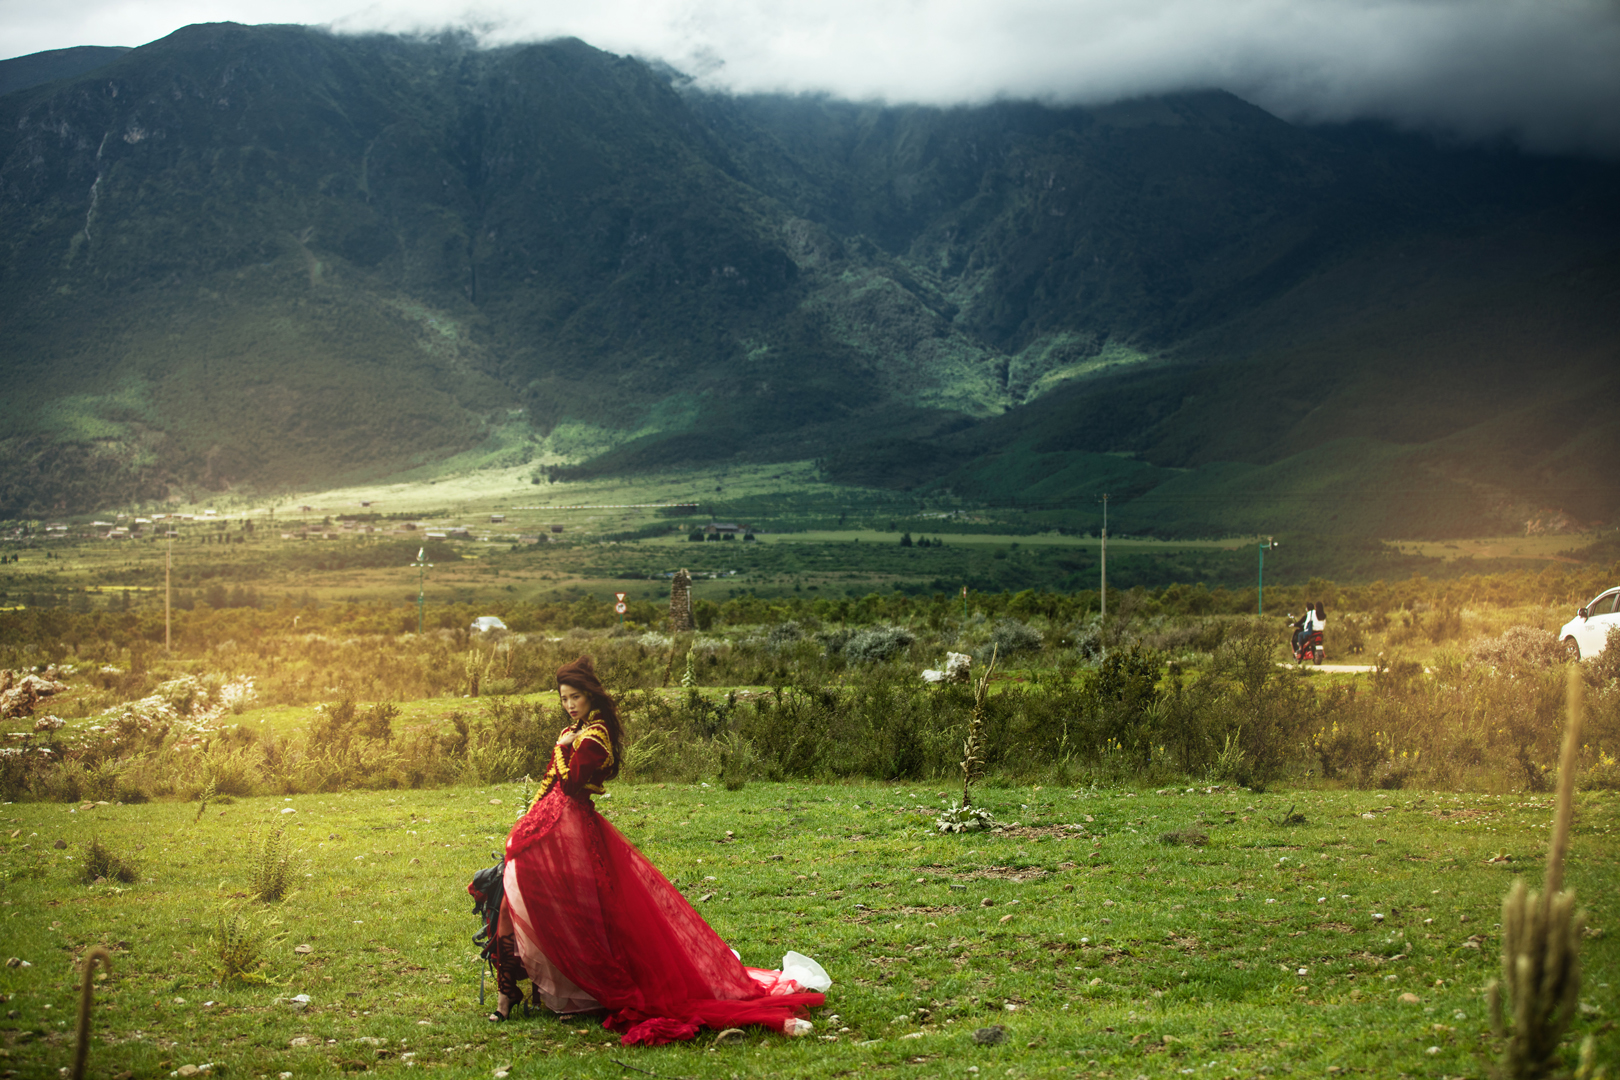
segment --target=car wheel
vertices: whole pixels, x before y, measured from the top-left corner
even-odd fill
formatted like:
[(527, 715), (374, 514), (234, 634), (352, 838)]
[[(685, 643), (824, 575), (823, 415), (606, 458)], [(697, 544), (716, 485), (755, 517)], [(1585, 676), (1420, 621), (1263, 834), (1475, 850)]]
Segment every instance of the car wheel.
[(1564, 638), (1563, 647), (1566, 660), (1573, 661), (1577, 661), (1581, 660), (1581, 650), (1574, 636)]

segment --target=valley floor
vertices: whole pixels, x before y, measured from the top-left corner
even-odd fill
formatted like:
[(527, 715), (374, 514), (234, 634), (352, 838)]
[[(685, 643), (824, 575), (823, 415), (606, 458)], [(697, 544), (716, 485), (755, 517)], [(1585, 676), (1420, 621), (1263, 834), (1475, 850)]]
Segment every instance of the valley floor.
[[(534, 1015), (496, 1028), (484, 1020), (465, 884), (496, 848), (526, 798), (523, 785), (114, 805), (9, 804), (0, 809), (0, 917), (6, 953), (30, 964), (0, 969), (7, 1007), (0, 1072), (53, 1077), (71, 1058), (76, 958), (93, 943), (114, 949), (114, 973), (98, 986), (89, 1076), (158, 1076), (205, 1062), (227, 1077), (435, 1070), (446, 1076), (532, 1075), (828, 1077), (878, 1069), (909, 1076), (1256, 1076), (1286, 1072), (1482, 1076), (1494, 1051), (1481, 992), (1498, 967), (1500, 899), (1516, 878), (1537, 886), (1551, 812), (1549, 797), (1307, 788), (1261, 795), (1238, 789), (984, 788), (977, 793), (1005, 830), (940, 836), (932, 819), (956, 793), (946, 784), (751, 783), (737, 792), (699, 784), (619, 784), (598, 805), (669, 876), (749, 963), (774, 966), (788, 947), (814, 955), (835, 981), (812, 1036), (797, 1040), (753, 1032), (743, 1045), (710, 1050), (710, 1038), (657, 1049), (626, 1048), (593, 1024)], [(1619, 805), (1612, 791), (1580, 794), (1568, 878), (1590, 913), (1577, 1038), (1591, 1031), (1611, 1051), (1619, 966), (1612, 933)], [(255, 852), (278, 827), (293, 841), (297, 892), (277, 905), (247, 899)], [(230, 922), (263, 950), (256, 983), (220, 982), (220, 941)], [(138, 881), (83, 883), (85, 857), (92, 840), (133, 863)], [(979, 1045), (972, 1033), (995, 1024), (1006, 1030), (999, 1045)]]

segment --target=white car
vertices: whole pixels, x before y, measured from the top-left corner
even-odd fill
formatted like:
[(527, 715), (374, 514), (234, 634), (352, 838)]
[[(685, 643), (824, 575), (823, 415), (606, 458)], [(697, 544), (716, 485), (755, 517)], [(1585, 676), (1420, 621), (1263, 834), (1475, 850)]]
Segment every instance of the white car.
[(507, 630), (507, 626), (499, 617), (485, 616), (474, 619), (470, 626), (471, 632), (478, 633), (498, 630), (503, 631)]
[(1576, 616), (1560, 629), (1559, 636), (1570, 659), (1580, 659), (1596, 656), (1604, 650), (1610, 628), (1620, 626), (1620, 587), (1608, 589), (1579, 610)]

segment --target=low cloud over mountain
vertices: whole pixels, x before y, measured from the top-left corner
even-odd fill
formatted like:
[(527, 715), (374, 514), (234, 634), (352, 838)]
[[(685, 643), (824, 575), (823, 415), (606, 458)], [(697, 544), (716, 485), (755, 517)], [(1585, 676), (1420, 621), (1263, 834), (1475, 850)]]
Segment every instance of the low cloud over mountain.
[(1620, 155), (1620, 6), (1610, 0), (1230, 0), (929, 0), (883, 4), (852, 0), (790, 5), (773, 0), (606, 0), (588, 5), (556, 0), (412, 0), (352, 7), (326, 0), (121, 3), (91, 0), (69, 7), (12, 5), (0, 19), (0, 36), (16, 53), (84, 44), (137, 44), (196, 21), (303, 22), (346, 32), (431, 32), (461, 26), (491, 45), (575, 35), (601, 48), (665, 61), (714, 89), (813, 92), (896, 103), (977, 104), (1004, 98), (1032, 98), (1060, 104), (1098, 104), (1134, 96), (1210, 88), (1229, 90), (1291, 121), (1381, 119), (1466, 140), (1505, 140), (1531, 150)]

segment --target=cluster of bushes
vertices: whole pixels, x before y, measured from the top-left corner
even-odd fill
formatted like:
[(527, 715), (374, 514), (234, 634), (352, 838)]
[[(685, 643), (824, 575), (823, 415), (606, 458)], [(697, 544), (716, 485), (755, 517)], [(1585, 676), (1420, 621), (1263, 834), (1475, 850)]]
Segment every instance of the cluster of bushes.
[[(366, 626), (364, 609), (310, 609), (312, 625), (255, 633), (257, 611), (193, 611), (174, 656), (163, 656), (136, 613), (7, 612), (0, 616), (0, 653), (15, 666), (72, 658), (83, 665), (73, 692), (52, 705), (81, 723), (9, 744), (0, 758), (0, 795), (134, 801), (152, 796), (331, 790), (355, 786), (416, 786), (540, 775), (559, 722), (547, 705), (556, 667), (589, 651), (605, 681), (623, 696), (630, 752), (626, 778), (724, 775), (728, 783), (783, 776), (954, 777), (967, 711), (963, 687), (924, 687), (917, 675), (950, 651), (971, 653), (980, 669), (994, 655), (1003, 676), (986, 706), (991, 769), (1006, 777), (1200, 779), (1255, 785), (1306, 772), (1345, 784), (1535, 786), (1547, 783), (1560, 728), (1562, 654), (1553, 633), (1524, 625), (1460, 644), (1481, 619), (1454, 608), (1425, 607), (1333, 617), (1333, 642), (1421, 635), (1432, 674), (1395, 653), (1363, 689), (1331, 688), (1282, 666), (1283, 625), (1234, 616), (1175, 616), (1138, 609), (1106, 619), (1044, 594), (1013, 594), (964, 618), (958, 603), (905, 610), (906, 597), (869, 596), (825, 619), (808, 606), (795, 618), (675, 636), (632, 628), (468, 634), (468, 609), (453, 612), (459, 624), (416, 636)], [(1617, 647), (1581, 667), (1594, 687), (1590, 763), (1596, 783), (1614, 772)], [(256, 703), (310, 708), (306, 730), (284, 739), (229, 721)], [(402, 724), (398, 701), (465, 696), (468, 704), (433, 726)], [(768, 687), (721, 696), (702, 687)]]

